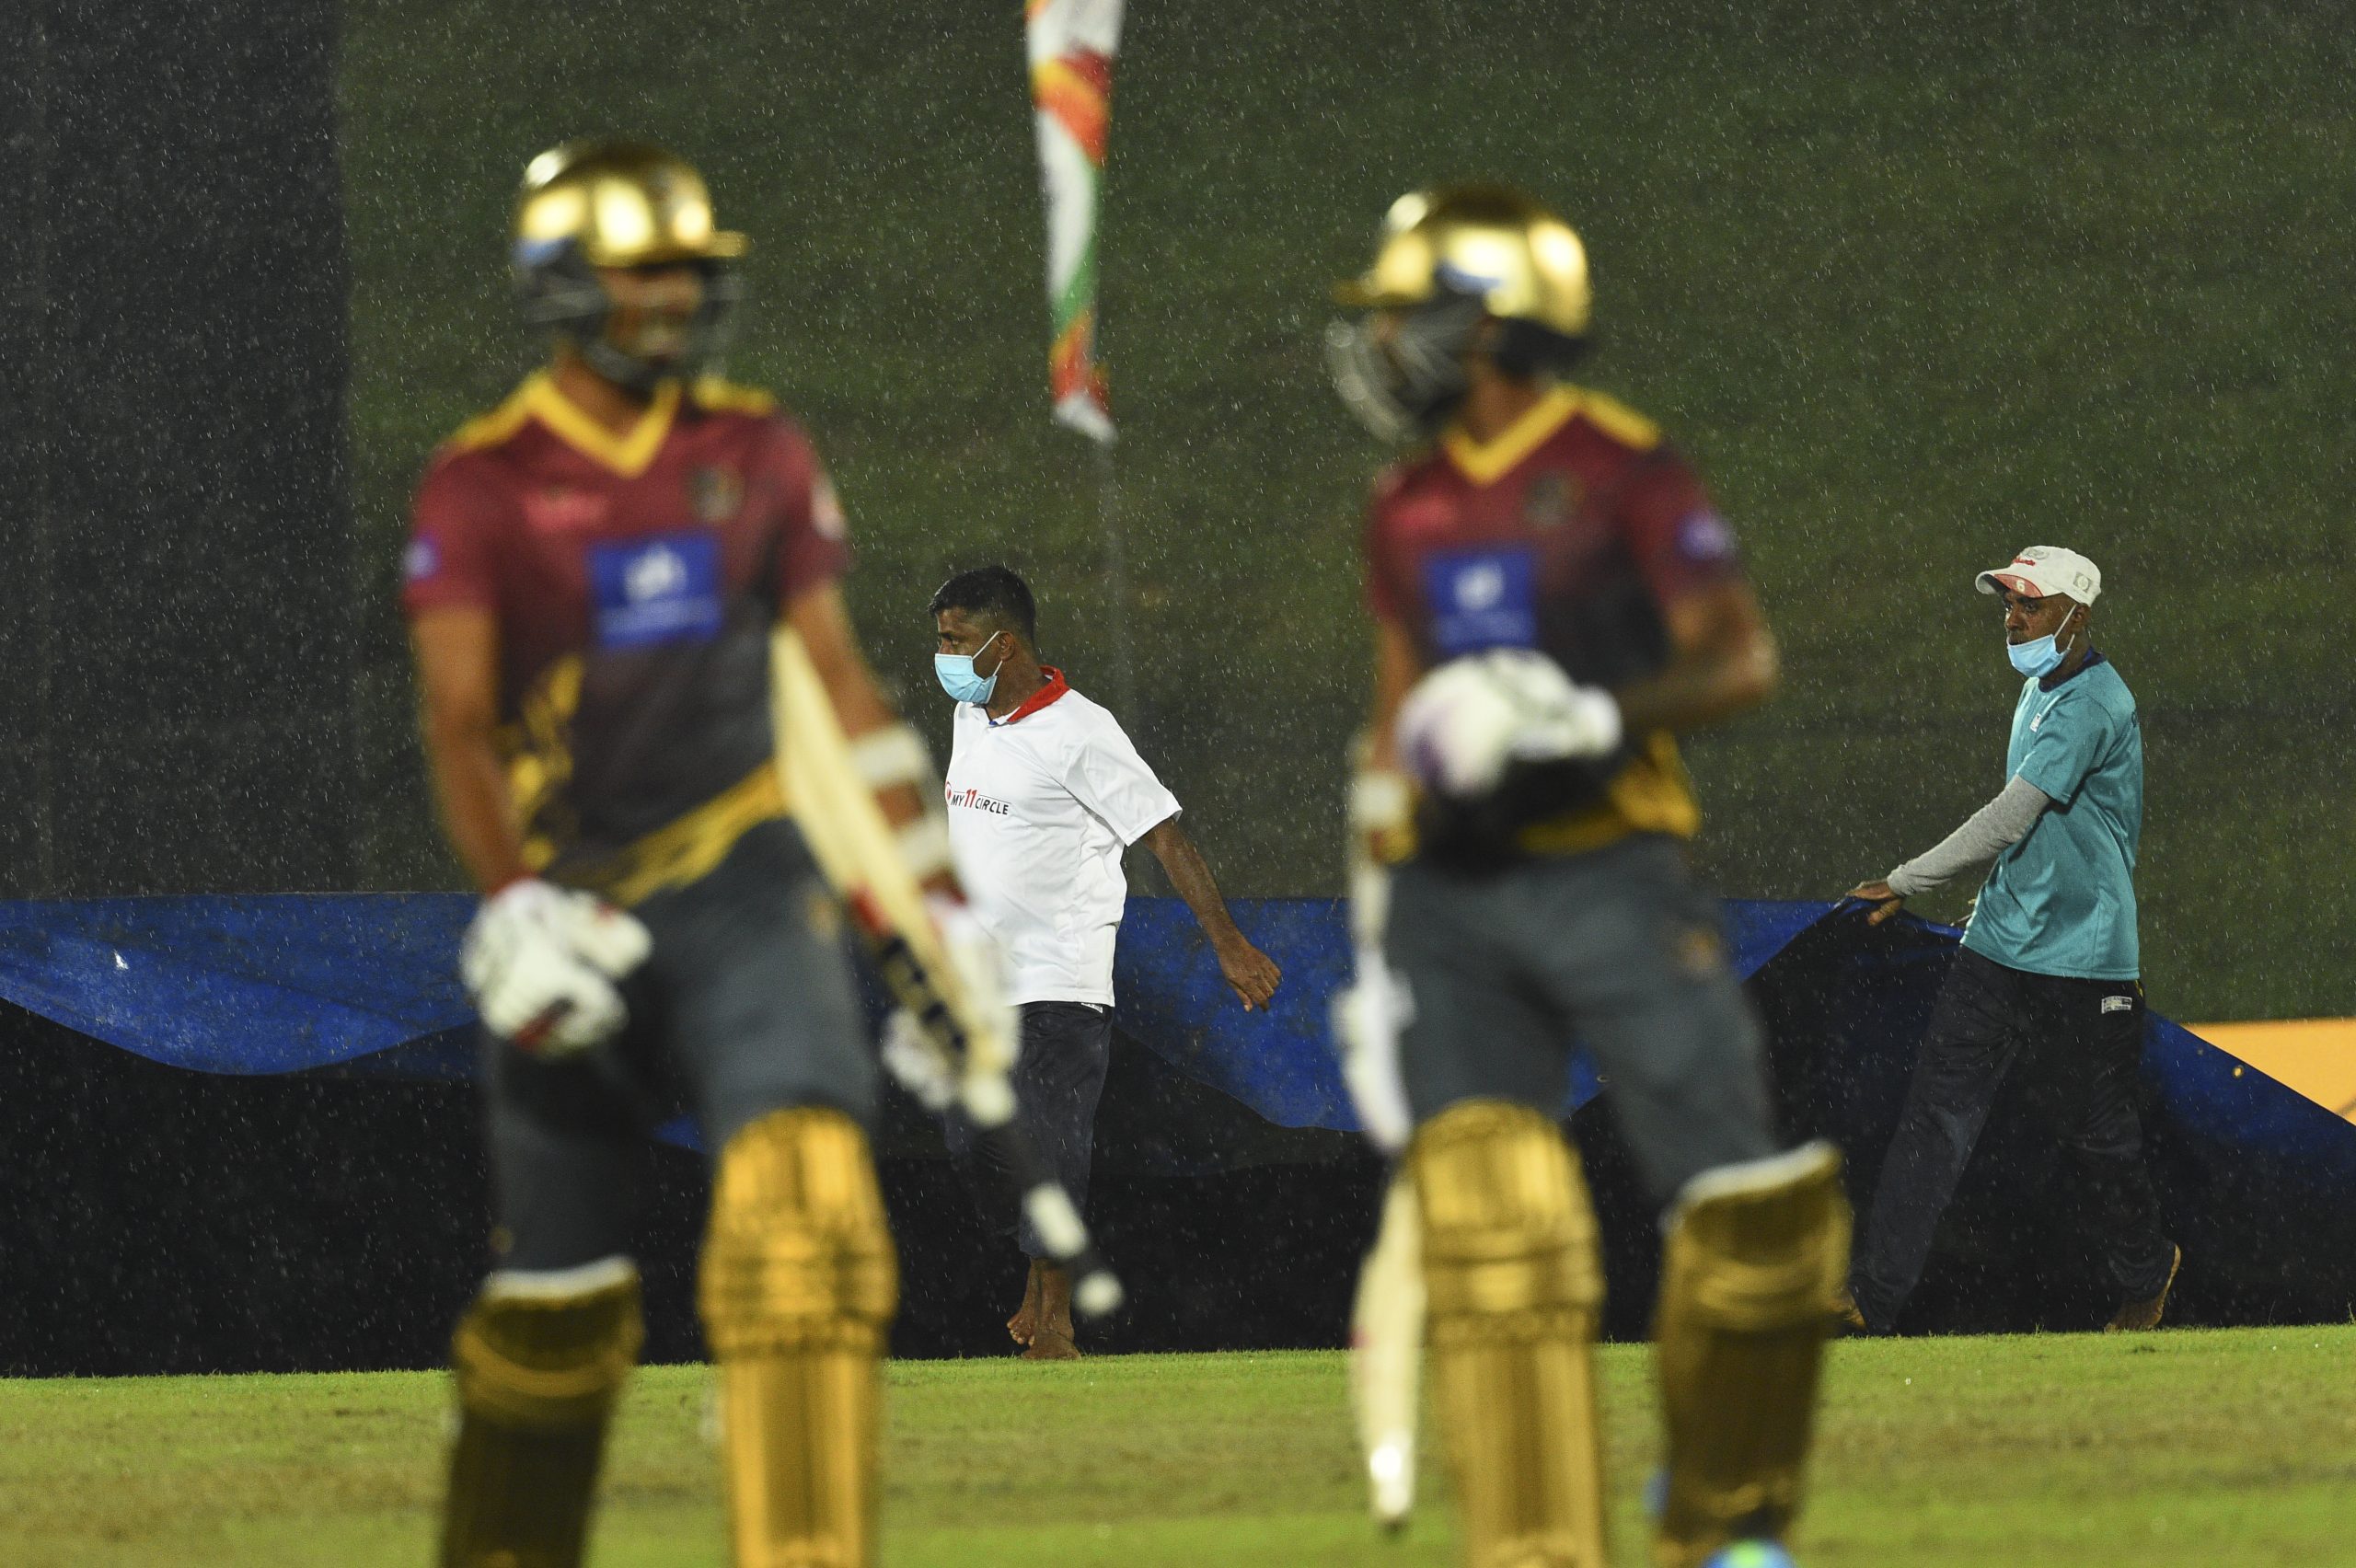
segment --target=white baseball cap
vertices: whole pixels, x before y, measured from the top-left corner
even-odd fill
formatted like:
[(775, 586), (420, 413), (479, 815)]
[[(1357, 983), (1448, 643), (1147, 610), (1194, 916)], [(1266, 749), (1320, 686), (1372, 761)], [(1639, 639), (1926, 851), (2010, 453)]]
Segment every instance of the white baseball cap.
[(2007, 566), (1980, 572), (1974, 580), (1977, 590), (1986, 595), (2009, 590), (2035, 599), (2059, 593), (2085, 605), (2092, 605), (2101, 591), (2101, 572), (2090, 559), (2070, 549), (2049, 546), (2034, 546), (2020, 551)]

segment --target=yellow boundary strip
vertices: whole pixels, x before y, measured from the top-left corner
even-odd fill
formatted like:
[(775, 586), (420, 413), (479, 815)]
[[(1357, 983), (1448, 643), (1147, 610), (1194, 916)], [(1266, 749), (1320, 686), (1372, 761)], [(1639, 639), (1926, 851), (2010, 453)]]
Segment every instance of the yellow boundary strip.
[(2356, 1124), (2356, 1019), (2327, 1019), (2186, 1025), (2191, 1033)]

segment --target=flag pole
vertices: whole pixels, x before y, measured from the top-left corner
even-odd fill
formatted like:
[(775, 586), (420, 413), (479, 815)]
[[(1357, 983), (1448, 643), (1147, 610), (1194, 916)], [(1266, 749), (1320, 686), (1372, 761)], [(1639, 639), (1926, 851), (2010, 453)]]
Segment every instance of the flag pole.
[(1111, 623), (1112, 689), (1117, 713), (1126, 721), (1135, 722), (1136, 697), (1132, 623), (1137, 608), (1131, 591), (1126, 544), (1121, 525), (1117, 475), (1112, 443), (1092, 442), (1097, 485), (1102, 569)]

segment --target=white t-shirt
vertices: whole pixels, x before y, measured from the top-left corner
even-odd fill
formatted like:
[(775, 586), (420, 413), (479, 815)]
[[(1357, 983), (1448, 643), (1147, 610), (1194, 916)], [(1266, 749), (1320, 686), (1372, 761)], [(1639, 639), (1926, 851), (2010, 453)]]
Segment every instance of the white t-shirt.
[(1003, 720), (993, 721), (978, 705), (958, 705), (944, 790), (953, 859), (972, 907), (1008, 954), (1012, 1002), (1060, 1000), (1112, 1005), (1114, 944), (1127, 893), (1122, 851), (1181, 810), (1108, 710), (1068, 686), (1059, 672), (1048, 668), (1048, 685)]

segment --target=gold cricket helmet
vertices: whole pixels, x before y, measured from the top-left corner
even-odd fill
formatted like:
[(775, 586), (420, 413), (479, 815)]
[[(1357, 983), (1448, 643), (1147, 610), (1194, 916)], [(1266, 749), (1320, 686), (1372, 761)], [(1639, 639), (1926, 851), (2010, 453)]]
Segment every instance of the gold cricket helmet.
[[(518, 198), (511, 262), (525, 319), (570, 343), (600, 375), (641, 395), (664, 379), (713, 371), (726, 342), (728, 317), (742, 295), (742, 284), (734, 264), (750, 248), (744, 234), (717, 229), (708, 188), (693, 166), (659, 146), (625, 141), (569, 142), (541, 154), (527, 166)], [(615, 324), (615, 302), (599, 271), (692, 266), (700, 276), (700, 291), (691, 317), (638, 323), (637, 329)]]
[(707, 187), (695, 167), (657, 145), (617, 141), (570, 142), (538, 155), (527, 167), (518, 198), (514, 242), (519, 256), (571, 244), (592, 267), (624, 268), (742, 258), (749, 247), (745, 235), (717, 229)]
[(1373, 263), (1362, 276), (1337, 283), (1336, 302), (1357, 309), (1408, 309), (1447, 294), (1478, 299), (1485, 314), (1497, 319), (1530, 322), (1569, 339), (1585, 337), (1590, 322), (1591, 294), (1585, 247), (1570, 225), (1528, 195), (1503, 184), (1464, 183), (1410, 192), (1394, 202), (1385, 218)]
[(1329, 367), (1342, 399), (1369, 429), (1385, 440), (1404, 440), (1434, 432), (1460, 402), (1467, 381), (1463, 355), (1476, 348), (1509, 375), (1536, 377), (1568, 370), (1585, 352), (1590, 323), (1591, 294), (1584, 246), (1569, 225), (1527, 194), (1496, 183), (1461, 183), (1411, 192), (1393, 202), (1380, 230), (1372, 264), (1365, 273), (1334, 285), (1336, 302), (1366, 315), (1331, 324), (1326, 334)]

